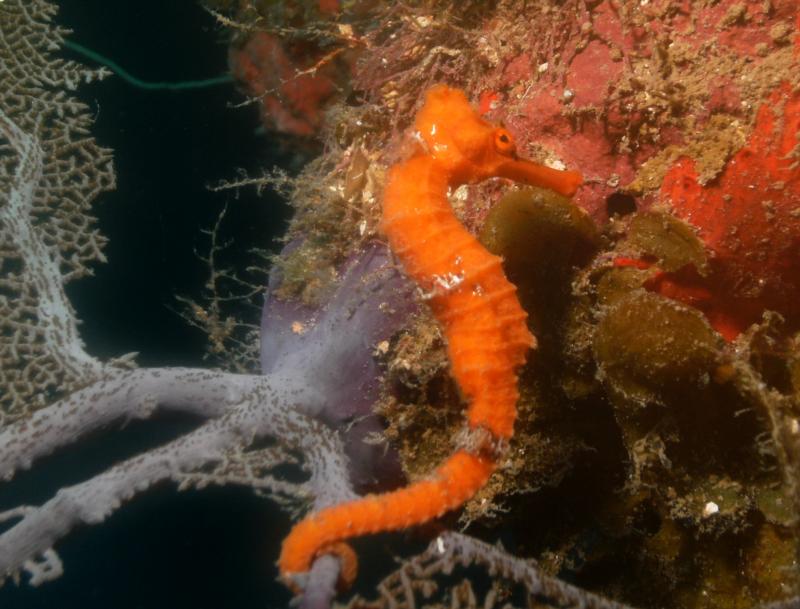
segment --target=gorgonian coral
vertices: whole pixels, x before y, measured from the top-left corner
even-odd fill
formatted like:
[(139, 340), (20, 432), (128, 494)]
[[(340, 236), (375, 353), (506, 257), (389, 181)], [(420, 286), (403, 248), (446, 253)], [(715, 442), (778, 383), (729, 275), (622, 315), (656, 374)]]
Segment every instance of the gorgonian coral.
[(0, 301), (0, 421), (12, 422), (99, 375), (102, 365), (85, 352), (75, 322), (74, 313), (62, 287), (68, 282), (91, 274), (91, 263), (103, 260), (104, 239), (97, 230), (90, 206), (99, 194), (114, 187), (115, 179), (110, 151), (100, 147), (88, 134), (91, 118), (88, 107), (67, 93), (83, 82), (90, 82), (108, 75), (107, 71), (91, 69), (51, 56), (64, 39), (65, 31), (51, 24), (56, 8), (45, 2), (18, 3), (8, 1), (0, 6), (0, 161), (0, 221), (0, 272), (2, 279)]

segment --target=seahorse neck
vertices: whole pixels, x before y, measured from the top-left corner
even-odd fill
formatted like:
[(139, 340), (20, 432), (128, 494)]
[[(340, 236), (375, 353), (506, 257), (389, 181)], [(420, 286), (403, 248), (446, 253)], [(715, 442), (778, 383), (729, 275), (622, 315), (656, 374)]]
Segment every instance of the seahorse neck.
[(394, 236), (403, 240), (406, 228), (394, 230), (390, 226), (406, 217), (414, 225), (432, 213), (443, 212), (448, 209), (447, 192), (449, 185), (448, 177), (437, 162), (429, 156), (419, 155), (395, 166), (390, 172), (384, 194), (383, 227), (384, 233), (390, 236), (390, 244), (394, 247), (395, 243), (391, 243)]
[(451, 174), (444, 168), (442, 163), (430, 155), (412, 158), (408, 163), (412, 173), (416, 178), (415, 183), (419, 190), (422, 196), (434, 198), (437, 205), (446, 201), (448, 192), (451, 186)]

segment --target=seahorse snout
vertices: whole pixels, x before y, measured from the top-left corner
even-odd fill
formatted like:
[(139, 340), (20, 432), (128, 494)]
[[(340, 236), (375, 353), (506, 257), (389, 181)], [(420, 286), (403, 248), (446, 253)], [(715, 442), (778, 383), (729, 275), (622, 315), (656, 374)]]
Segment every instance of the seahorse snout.
[(495, 170), (495, 176), (501, 177), (533, 186), (545, 187), (565, 196), (573, 196), (583, 181), (582, 175), (574, 171), (557, 170), (528, 160), (520, 159), (510, 159), (501, 163)]

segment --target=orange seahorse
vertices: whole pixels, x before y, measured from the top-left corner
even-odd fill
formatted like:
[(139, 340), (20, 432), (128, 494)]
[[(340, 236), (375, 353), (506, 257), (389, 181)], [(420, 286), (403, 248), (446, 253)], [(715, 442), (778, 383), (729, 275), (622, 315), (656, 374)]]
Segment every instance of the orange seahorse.
[(464, 504), (487, 482), (505, 445), (512, 436), (518, 396), (516, 369), (536, 342), (526, 325), (526, 316), (516, 296), (516, 288), (504, 276), (500, 258), (488, 252), (457, 220), (447, 200), (448, 189), (496, 176), (552, 189), (570, 197), (582, 182), (580, 173), (556, 170), (517, 158), (513, 137), (505, 128), (492, 126), (475, 114), (463, 92), (442, 85), (431, 88), (416, 118), (414, 135), (419, 144), (415, 155), (391, 168), (384, 195), (382, 229), (407, 274), (429, 295), (428, 302), (444, 330), (452, 374), (468, 402), (467, 429), (454, 453), (428, 478), (392, 492), (369, 496), (318, 511), (297, 524), (283, 543), (279, 566), (283, 580), (297, 590), (297, 577), (307, 572), (315, 558), (328, 552), (342, 559), (341, 582), (346, 587), (356, 575), (357, 556), (343, 540), (371, 533), (400, 529), (424, 523)]

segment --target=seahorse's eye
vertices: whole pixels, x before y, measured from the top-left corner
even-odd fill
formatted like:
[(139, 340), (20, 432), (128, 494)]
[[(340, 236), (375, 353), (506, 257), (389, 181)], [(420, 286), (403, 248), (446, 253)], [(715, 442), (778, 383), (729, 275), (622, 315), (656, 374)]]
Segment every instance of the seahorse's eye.
[(499, 128), (495, 130), (494, 141), (496, 150), (502, 154), (513, 154), (515, 150), (515, 144), (513, 136), (504, 128)]

